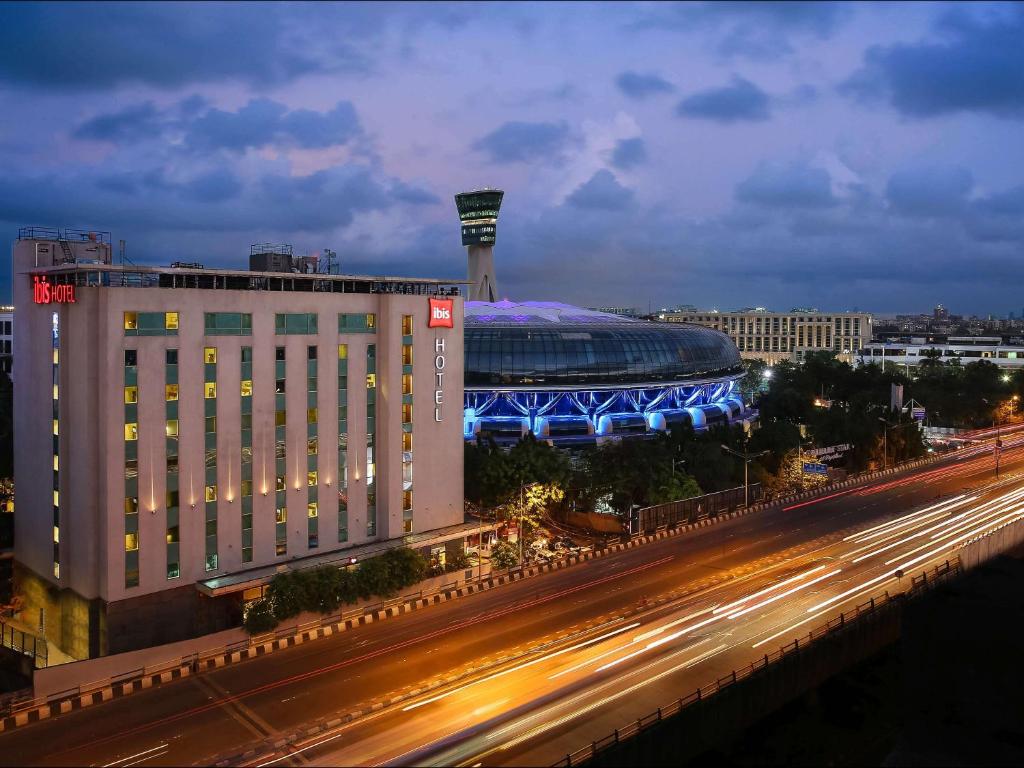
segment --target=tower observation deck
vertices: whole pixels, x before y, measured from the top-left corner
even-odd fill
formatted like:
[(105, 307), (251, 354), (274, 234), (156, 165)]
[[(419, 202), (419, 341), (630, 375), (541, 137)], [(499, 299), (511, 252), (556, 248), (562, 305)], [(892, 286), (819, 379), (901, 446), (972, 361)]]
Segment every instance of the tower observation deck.
[(492, 302), (497, 300), (497, 289), (493, 258), (493, 247), (496, 240), (496, 223), (503, 196), (503, 190), (485, 189), (461, 193), (454, 196), (461, 223), (462, 244), (468, 248), (468, 268), (470, 284), (469, 300), (485, 301)]

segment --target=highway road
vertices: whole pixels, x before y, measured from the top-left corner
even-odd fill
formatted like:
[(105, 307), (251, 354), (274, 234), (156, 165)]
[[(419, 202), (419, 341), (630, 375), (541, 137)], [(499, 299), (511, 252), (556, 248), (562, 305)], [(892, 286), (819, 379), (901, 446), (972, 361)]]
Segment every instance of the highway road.
[(994, 486), (991, 446), (970, 447), (952, 461), (782, 509), (742, 517), (482, 593), (61, 716), (0, 735), (0, 752), (6, 765), (199, 765), (327, 716), (349, 712), (458, 673), (465, 678), (260, 759), (259, 764), (549, 764), (567, 752), (779, 646), (872, 595), (906, 586), (892, 574), (918, 572), (945, 558), (959, 540), (1024, 514), (1024, 436), (1004, 438), (1003, 481)]

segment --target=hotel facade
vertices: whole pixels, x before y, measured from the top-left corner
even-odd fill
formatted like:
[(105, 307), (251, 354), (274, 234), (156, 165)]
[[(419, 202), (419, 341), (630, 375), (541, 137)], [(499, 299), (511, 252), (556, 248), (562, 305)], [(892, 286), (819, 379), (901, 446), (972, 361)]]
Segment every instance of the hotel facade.
[(238, 624), (244, 598), (251, 598), (280, 570), (351, 562), (395, 546), (414, 546), (426, 552), (463, 546), (463, 305), (457, 285), (435, 280), (203, 269), (198, 264), (156, 269), (113, 264), (106, 234), (23, 230), (13, 248), (14, 295), (18, 310), (16, 412), (16, 588), (26, 601), (26, 616), (42, 616), (47, 639), (75, 658), (87, 658), (204, 634)]

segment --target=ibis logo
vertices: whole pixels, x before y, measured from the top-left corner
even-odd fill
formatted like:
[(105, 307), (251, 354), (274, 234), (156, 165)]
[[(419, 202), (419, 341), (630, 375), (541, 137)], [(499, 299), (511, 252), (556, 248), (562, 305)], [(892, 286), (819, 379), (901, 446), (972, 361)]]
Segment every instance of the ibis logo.
[(429, 298), (430, 315), (429, 316), (428, 327), (433, 328), (442, 327), (449, 328), (453, 328), (453, 299), (445, 299)]
[(60, 304), (76, 303), (75, 288), (74, 284), (51, 284), (46, 276), (33, 276), (33, 297), (34, 303), (39, 304), (62, 303)]

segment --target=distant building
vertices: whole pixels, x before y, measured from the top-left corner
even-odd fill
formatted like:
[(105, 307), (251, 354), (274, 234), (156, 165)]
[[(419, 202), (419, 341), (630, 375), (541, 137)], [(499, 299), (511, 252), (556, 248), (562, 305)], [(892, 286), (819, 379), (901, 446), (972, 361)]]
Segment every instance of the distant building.
[(855, 354), (870, 341), (872, 330), (872, 315), (865, 313), (831, 313), (808, 310), (796, 310), (786, 313), (771, 312), (761, 308), (728, 312), (701, 310), (693, 312), (659, 312), (656, 319), (671, 322), (695, 323), (725, 332), (733, 339), (742, 357), (749, 359), (761, 359), (771, 364), (784, 360), (801, 361), (806, 353), (820, 351), (835, 352), (841, 359), (852, 362)]
[(936, 320), (949, 320), (949, 312), (942, 304), (938, 304), (933, 311), (933, 318)]
[(0, 306), (0, 371), (12, 376), (14, 310), (14, 306)]
[(620, 307), (610, 306), (608, 307), (592, 307), (586, 308), (590, 311), (627, 317), (639, 317), (643, 314), (637, 307)]
[(907, 368), (915, 367), (927, 359), (938, 359), (945, 364), (957, 359), (963, 365), (979, 360), (986, 360), (1002, 368), (1015, 369), (1024, 367), (1024, 338), (995, 336), (947, 336), (943, 335), (909, 336), (892, 335), (881, 339), (877, 339), (866, 345), (857, 355), (857, 365), (875, 363), (882, 366), (895, 365)]

